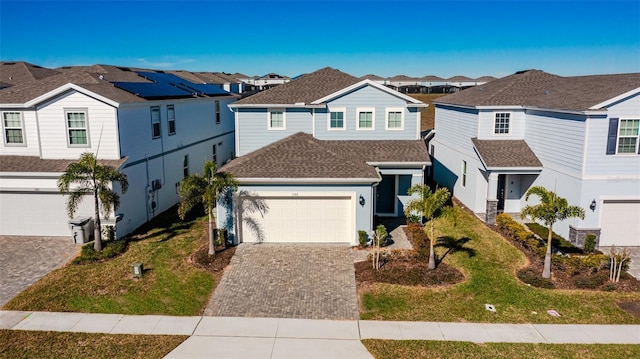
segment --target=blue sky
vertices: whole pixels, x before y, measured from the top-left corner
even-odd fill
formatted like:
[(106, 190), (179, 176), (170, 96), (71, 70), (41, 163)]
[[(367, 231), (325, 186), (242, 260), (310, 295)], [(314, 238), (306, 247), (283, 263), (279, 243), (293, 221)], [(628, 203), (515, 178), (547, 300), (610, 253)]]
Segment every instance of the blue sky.
[(0, 0), (0, 60), (5, 61), (22, 60), (49, 67), (102, 63), (126, 66), (203, 71), (241, 72), (247, 75), (261, 75), (271, 72), (292, 76), (330, 66), (357, 76), (373, 73), (384, 77), (402, 74), (413, 76), (435, 75), (443, 77), (458, 75), (477, 77), (485, 75), (504, 76), (520, 70), (534, 68), (565, 76), (604, 73), (640, 72), (640, 1), (412, 1), (176, 1), (84, 1), (80, 2)]

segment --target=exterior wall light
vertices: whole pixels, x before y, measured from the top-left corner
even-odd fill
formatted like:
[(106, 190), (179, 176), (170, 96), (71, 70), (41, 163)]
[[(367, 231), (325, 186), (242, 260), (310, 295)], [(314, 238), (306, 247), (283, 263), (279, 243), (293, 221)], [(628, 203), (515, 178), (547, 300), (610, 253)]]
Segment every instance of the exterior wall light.
[(359, 197), (359, 204), (362, 206), (366, 205), (365, 204), (365, 199), (361, 194)]
[(596, 207), (596, 201), (597, 200), (593, 199), (589, 207), (592, 211), (595, 211)]

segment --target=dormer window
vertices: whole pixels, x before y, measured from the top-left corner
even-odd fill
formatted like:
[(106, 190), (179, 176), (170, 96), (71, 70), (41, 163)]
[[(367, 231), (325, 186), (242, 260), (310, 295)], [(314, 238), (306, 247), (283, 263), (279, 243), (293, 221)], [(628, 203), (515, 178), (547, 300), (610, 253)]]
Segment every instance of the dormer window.
[(495, 115), (494, 132), (496, 134), (509, 134), (510, 128), (510, 113), (496, 113)]
[(268, 129), (271, 130), (285, 130), (286, 128), (285, 117), (285, 112), (282, 110), (272, 110), (268, 112)]

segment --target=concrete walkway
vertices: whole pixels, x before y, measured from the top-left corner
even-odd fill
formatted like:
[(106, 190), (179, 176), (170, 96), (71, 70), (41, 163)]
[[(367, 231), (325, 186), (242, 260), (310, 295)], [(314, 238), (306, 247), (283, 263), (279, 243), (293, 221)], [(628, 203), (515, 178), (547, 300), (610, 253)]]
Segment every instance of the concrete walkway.
[(539, 343), (630, 344), (640, 344), (640, 325), (578, 325), (522, 324), (457, 323), (445, 322), (405, 322), (352, 320), (338, 321), (282, 318), (180, 317), (149, 315), (143, 316), (104, 314), (0, 311), (0, 329), (123, 334), (146, 334), (189, 335), (188, 339), (168, 354), (166, 358), (299, 358), (372, 358), (360, 341), (366, 339), (465, 341), (480, 343), (494, 342), (517, 343)]

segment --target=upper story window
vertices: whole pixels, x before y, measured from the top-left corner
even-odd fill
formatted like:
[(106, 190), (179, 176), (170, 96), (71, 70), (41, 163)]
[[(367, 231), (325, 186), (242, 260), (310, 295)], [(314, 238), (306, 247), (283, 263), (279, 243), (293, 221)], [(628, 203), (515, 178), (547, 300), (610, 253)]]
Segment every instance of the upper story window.
[(496, 134), (509, 134), (510, 128), (510, 113), (496, 113), (495, 115), (494, 132)]
[(3, 112), (2, 116), (4, 131), (5, 144), (10, 145), (24, 145), (25, 143), (23, 124), (22, 117), (20, 112)]
[(620, 119), (619, 126), (618, 134), (618, 138), (617, 153), (623, 154), (624, 153), (638, 153), (638, 143), (640, 124), (640, 119)]
[(174, 105), (168, 105), (167, 107), (167, 111), (168, 131), (168, 135), (174, 135), (176, 132), (175, 114), (175, 110)]
[(282, 130), (286, 129), (285, 114), (283, 110), (273, 110), (268, 112), (268, 129), (273, 130)]
[(220, 124), (221, 122), (221, 118), (220, 101), (215, 100), (215, 108), (216, 124)]
[(462, 187), (466, 187), (467, 171), (467, 163), (464, 159), (462, 162)]
[(399, 108), (390, 108), (386, 110), (386, 129), (393, 130), (403, 130), (403, 110)]
[(328, 129), (331, 130), (341, 130), (345, 129), (345, 109), (332, 109), (329, 113), (329, 118)]
[(375, 110), (371, 108), (357, 109), (357, 129), (375, 130), (375, 120), (374, 122), (375, 114)]
[(152, 138), (159, 138), (161, 134), (160, 127), (160, 107), (158, 106), (155, 106), (151, 107), (151, 112), (152, 134)]
[(188, 154), (184, 156), (183, 163), (183, 174), (184, 178), (188, 177), (189, 175), (189, 158)]
[(78, 147), (88, 147), (88, 131), (87, 114), (86, 110), (66, 110), (65, 113), (68, 137), (68, 142), (69, 146)]

